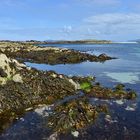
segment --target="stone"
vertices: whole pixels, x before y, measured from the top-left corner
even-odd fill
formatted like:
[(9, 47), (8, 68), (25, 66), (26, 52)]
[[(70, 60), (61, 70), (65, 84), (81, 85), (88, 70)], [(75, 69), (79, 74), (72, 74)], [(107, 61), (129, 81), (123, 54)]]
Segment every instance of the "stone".
[(80, 84), (75, 82), (71, 79), (69, 79), (69, 81), (73, 86), (74, 84), (74, 86), (76, 90), (81, 89), (80, 86)]
[(20, 74), (17, 74), (13, 76), (13, 81), (17, 83), (23, 83), (23, 82), (22, 78)]
[(79, 132), (77, 131), (72, 131), (71, 133), (74, 137), (78, 137), (79, 136)]

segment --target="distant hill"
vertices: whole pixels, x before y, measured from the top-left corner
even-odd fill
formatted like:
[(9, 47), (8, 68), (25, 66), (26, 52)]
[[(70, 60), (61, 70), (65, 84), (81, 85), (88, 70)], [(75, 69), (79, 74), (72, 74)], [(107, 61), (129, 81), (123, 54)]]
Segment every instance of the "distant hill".
[(21, 43), (36, 44), (109, 44), (114, 42), (107, 40), (44, 40), (46, 41), (33, 40), (19, 41), (4, 40), (0, 40), (0, 42), (15, 42), (19, 43), (17, 42)]
[(76, 40), (72, 41), (66, 40), (60, 40), (56, 41), (45, 41), (49, 44), (107, 44), (112, 43), (112, 41), (106, 40)]

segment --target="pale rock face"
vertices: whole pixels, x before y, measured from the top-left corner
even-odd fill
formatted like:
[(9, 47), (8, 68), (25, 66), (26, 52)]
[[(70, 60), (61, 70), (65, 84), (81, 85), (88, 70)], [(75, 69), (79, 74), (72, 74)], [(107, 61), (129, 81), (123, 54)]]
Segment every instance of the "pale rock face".
[(3, 74), (3, 75), (4, 76), (0, 75), (0, 84), (6, 84), (6, 83), (8, 79), (12, 80), (12, 77), (15, 82), (19, 82), (21, 83), (23, 82), (22, 80), (22, 76), (21, 78), (20, 74), (16, 74), (16, 71), (19, 70), (20, 70), (24, 67), (27, 67), (23, 64), (20, 64), (17, 60), (8, 58), (5, 54), (1, 53), (0, 54), (0, 68)]
[(46, 139), (49, 140), (58, 140), (58, 135), (56, 131), (54, 134), (53, 132), (53, 134), (49, 136), (50, 137)]
[(17, 74), (13, 76), (13, 81), (19, 83), (23, 83), (22, 77), (19, 75), (21, 74)]
[(73, 85), (74, 85), (76, 90), (80, 89), (80, 84), (75, 82), (71, 79), (69, 79), (69, 82)]
[(52, 76), (54, 78), (58, 77), (57, 76), (57, 75), (53, 73)]
[(79, 132), (77, 131), (75, 131), (73, 132), (70, 133), (75, 137), (78, 137), (79, 136)]
[(12, 58), (12, 62), (16, 64), (17, 69), (21, 70), (21, 69), (26, 67), (26, 65), (18, 62), (17, 60), (13, 59)]

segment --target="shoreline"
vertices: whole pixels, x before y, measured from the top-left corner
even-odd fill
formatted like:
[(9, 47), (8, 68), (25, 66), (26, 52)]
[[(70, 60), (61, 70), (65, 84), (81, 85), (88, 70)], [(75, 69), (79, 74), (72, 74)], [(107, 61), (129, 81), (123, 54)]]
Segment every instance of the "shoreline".
[[(135, 92), (131, 90), (125, 92), (124, 85), (120, 84), (114, 89), (103, 87), (100, 83), (96, 83), (95, 77), (76, 77), (78, 76), (71, 77), (65, 76), (67, 75), (58, 74), (53, 71), (45, 71), (45, 72), (30, 68), (26, 67), (23, 63), (19, 63), (15, 58), (19, 57), (18, 53), (22, 53), (26, 51), (29, 52), (34, 51), (41, 52), (39, 56), (41, 56), (43, 52), (45, 57), (46, 52), (51, 50), (54, 55), (57, 54), (57, 50), (62, 57), (66, 52), (73, 52), (73, 50), (66, 49), (52, 48), (43, 48), (31, 45), (26, 44), (10, 43), (0, 45), (0, 51), (1, 49), (0, 58), (0, 101), (0, 121), (2, 122), (1, 131), (4, 130), (8, 123), (12, 123), (17, 117), (26, 112), (27, 108), (33, 107), (37, 106), (41, 104), (51, 105), (55, 103), (56, 101), (61, 100), (72, 95), (76, 95), (77, 92), (80, 91), (84, 93), (84, 97), (77, 100), (70, 101), (66, 101), (66, 106), (64, 102), (64, 104), (56, 106), (50, 120), (53, 124), (50, 128), (54, 129), (55, 124), (54, 120), (58, 119), (55, 114), (63, 114), (65, 110), (69, 115), (70, 110), (78, 115), (79, 111), (78, 108), (80, 107), (82, 112), (87, 112), (82, 114), (81, 118), (82, 118), (83, 125), (74, 123), (73, 125), (62, 128), (58, 127), (55, 131), (59, 133), (62, 133), (70, 129), (71, 131), (74, 127), (77, 131), (80, 129), (87, 127), (91, 122), (93, 123), (101, 112), (106, 112), (107, 108), (105, 104), (98, 106), (91, 106), (89, 102), (89, 98), (108, 99), (108, 100), (113, 99), (119, 99), (134, 100), (138, 97)], [(85, 54), (76, 51), (76, 55), (78, 54), (85, 58)], [(73, 120), (75, 122), (77, 122), (77, 117)], [(68, 115), (64, 116), (67, 117), (71, 117)], [(73, 54), (71, 58), (72, 60)], [(85, 117), (87, 118), (85, 121)], [(64, 126), (63, 122), (61, 122)], [(39, 61), (42, 62), (42, 60)]]

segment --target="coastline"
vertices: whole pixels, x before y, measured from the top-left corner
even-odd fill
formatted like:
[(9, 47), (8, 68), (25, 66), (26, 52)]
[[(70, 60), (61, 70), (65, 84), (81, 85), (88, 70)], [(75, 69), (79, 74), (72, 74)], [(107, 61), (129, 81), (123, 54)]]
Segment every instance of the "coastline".
[[(26, 67), (23, 63), (19, 63), (16, 58), (22, 55), (18, 55), (18, 53), (25, 54), (22, 52), (28, 52), (35, 51), (39, 52), (40, 57), (44, 52), (48, 51), (53, 50), (53, 54), (59, 52), (59, 54), (64, 55), (64, 51), (73, 52), (73, 50), (65, 49), (54, 48), (48, 47), (50, 48), (44, 48), (22, 43), (8, 43), (4, 44), (4, 43), (0, 45), (1, 55), (0, 62), (1, 60), (1, 69), (0, 73), (1, 75), (0, 94), (1, 98), (0, 111), (0, 119), (3, 123), (1, 130), (6, 126), (9, 118), (9, 123), (22, 114), (29, 108), (33, 108), (41, 104), (51, 105), (58, 100), (62, 100), (66, 97), (72, 95), (76, 95), (77, 92), (80, 91), (84, 93), (84, 98), (80, 99), (78, 98), (79, 102), (77, 105), (77, 100), (72, 101), (68, 101), (66, 106), (61, 105), (56, 107), (55, 112), (63, 115), (63, 109), (67, 112), (73, 109), (74, 113), (78, 113), (77, 111), (80, 103), (82, 110), (87, 111), (87, 114), (83, 114), (81, 117), (84, 115), (88, 118), (88, 122), (94, 122), (100, 113), (101, 112), (107, 112), (107, 108), (104, 104), (100, 107), (96, 106), (92, 106), (87, 102), (90, 97), (101, 99), (118, 99), (135, 100), (137, 96), (135, 92), (131, 91), (127, 92), (122, 84), (117, 85), (115, 89), (107, 88), (103, 87), (103, 86), (96, 82), (94, 77), (69, 77), (65, 75), (58, 74), (52, 71), (48, 71), (44, 72), (33, 69)], [(83, 117), (84, 124), (81, 126), (76, 126), (77, 131), (82, 128), (87, 127), (86, 122)], [(61, 133), (69, 128), (65, 127), (67, 128), (63, 129), (57, 128), (57, 132)], [(64, 59), (62, 59), (61, 63), (69, 63)], [(52, 116), (53, 120), (57, 119), (56, 115)], [(52, 122), (53, 123), (52, 130), (56, 122)], [(81, 53), (76, 51), (76, 57), (78, 52), (81, 56)], [(82, 54), (81, 59), (86, 56)], [(70, 128), (76, 127), (72, 125)], [(39, 61), (42, 62), (42, 59)], [(24, 54), (23, 56), (25, 60)], [(105, 59), (106, 61), (109, 59)], [(76, 119), (73, 121), (77, 121)]]

